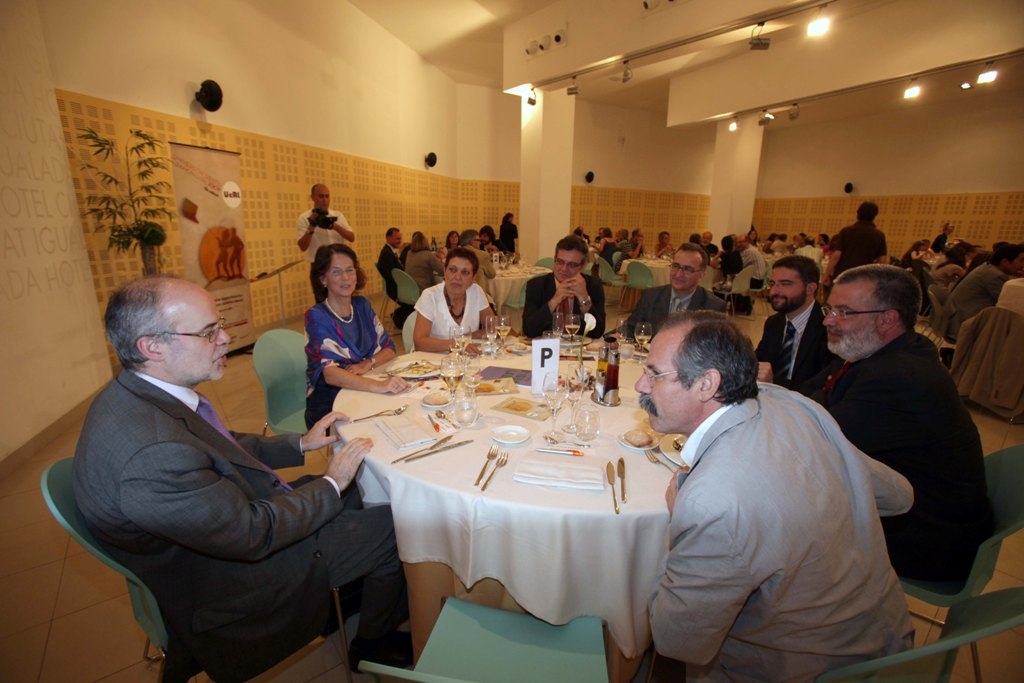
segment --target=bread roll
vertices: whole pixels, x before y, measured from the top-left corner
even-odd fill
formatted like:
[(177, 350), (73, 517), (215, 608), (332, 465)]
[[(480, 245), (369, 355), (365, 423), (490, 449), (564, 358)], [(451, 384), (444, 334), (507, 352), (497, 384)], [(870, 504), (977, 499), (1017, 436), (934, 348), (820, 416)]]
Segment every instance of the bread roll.
[(653, 442), (649, 433), (639, 429), (633, 429), (626, 433), (623, 438), (631, 445), (638, 448), (642, 448), (650, 446)]

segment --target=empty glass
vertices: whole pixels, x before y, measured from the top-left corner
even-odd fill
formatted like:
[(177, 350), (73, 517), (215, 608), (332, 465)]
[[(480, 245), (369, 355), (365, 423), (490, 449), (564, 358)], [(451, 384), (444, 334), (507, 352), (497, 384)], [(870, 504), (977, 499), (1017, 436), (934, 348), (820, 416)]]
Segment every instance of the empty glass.
[(575, 421), (576, 409), (584, 391), (589, 387), (591, 376), (589, 367), (582, 365), (575, 365), (570, 368), (566, 375), (568, 383), (568, 400), (570, 404), (570, 417), (569, 422), (562, 430), (571, 433), (575, 433), (576, 429)]
[(594, 407), (589, 405), (585, 405), (576, 412), (574, 420), (575, 432), (577, 439), (588, 445), (596, 438), (599, 432), (599, 411)]
[(478, 403), (474, 393), (470, 390), (462, 390), (458, 391), (448, 412), (455, 424), (462, 428), (470, 427), (476, 422), (478, 415)]
[(551, 330), (554, 337), (561, 337), (565, 328), (565, 318), (564, 313), (560, 310), (555, 310), (552, 314), (552, 326)]
[(568, 384), (565, 376), (555, 373), (551, 373), (546, 376), (543, 384), (543, 394), (552, 414), (552, 424), (551, 429), (548, 435), (553, 438), (558, 439), (560, 435), (557, 428), (557, 414), (564, 401), (567, 399), (569, 391)]

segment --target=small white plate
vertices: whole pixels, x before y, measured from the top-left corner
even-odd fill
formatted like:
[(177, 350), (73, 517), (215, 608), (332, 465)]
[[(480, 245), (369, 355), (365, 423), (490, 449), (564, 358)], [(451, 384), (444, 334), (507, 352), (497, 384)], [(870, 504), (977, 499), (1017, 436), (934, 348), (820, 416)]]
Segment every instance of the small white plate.
[(673, 442), (677, 437), (683, 445), (687, 439), (686, 435), (666, 434), (661, 440), (659, 446), (660, 450), (664, 456), (672, 462), (681, 466), (684, 464), (681, 458), (681, 452), (676, 450), (674, 446)]
[(631, 444), (624, 439), (624, 434), (619, 434), (616, 440), (620, 445), (630, 451), (643, 454), (649, 449), (653, 448), (657, 445), (657, 441), (652, 438), (652, 442), (648, 445), (643, 447), (638, 447)]
[(512, 425), (505, 425), (495, 429), (492, 433), (493, 440), (502, 445), (514, 445), (522, 443), (526, 441), (530, 438), (530, 432), (523, 427)]
[(520, 355), (528, 353), (531, 351), (531, 346), (521, 343), (517, 343), (505, 347), (510, 352), (514, 354)]
[(407, 380), (423, 380), (438, 377), (440, 374), (440, 365), (427, 361), (413, 361), (388, 370), (387, 374), (393, 376), (397, 376)]

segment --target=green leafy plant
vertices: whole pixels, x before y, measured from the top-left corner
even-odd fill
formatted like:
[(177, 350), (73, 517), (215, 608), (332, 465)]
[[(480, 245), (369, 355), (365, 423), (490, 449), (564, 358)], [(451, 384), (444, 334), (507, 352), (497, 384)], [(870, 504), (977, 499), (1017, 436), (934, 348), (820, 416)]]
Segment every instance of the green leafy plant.
[[(169, 158), (159, 154), (162, 142), (144, 131), (132, 128), (121, 152), (115, 141), (104, 137), (91, 128), (82, 128), (78, 136), (91, 150), (91, 156), (104, 162), (105, 168), (86, 160), (82, 165), (107, 192), (87, 196), (84, 215), (94, 219), (97, 231), (109, 230), (108, 247), (124, 252), (139, 249), (143, 260), (143, 272), (148, 275), (158, 272), (156, 248), (166, 242), (166, 230), (159, 221), (173, 219), (173, 213), (167, 206), (172, 203), (170, 182), (157, 179), (158, 172), (169, 170)], [(122, 174), (118, 162), (123, 163)]]

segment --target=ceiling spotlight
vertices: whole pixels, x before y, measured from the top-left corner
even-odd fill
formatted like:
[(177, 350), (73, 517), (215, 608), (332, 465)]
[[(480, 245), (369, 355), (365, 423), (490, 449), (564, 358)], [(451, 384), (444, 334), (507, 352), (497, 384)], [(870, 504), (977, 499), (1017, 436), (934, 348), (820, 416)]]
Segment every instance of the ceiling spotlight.
[(825, 6), (819, 8), (819, 10), (815, 17), (807, 26), (807, 37), (819, 37), (824, 35), (828, 32), (830, 25), (830, 20), (825, 12)]
[(652, 10), (656, 8), (660, 5), (660, 0), (644, 0), (642, 4), (645, 10)]
[(919, 96), (921, 92), (921, 87), (917, 85), (912, 81), (910, 86), (906, 89), (903, 95), (904, 99), (911, 99), (915, 98)]
[(789, 120), (795, 120), (799, 119), (800, 115), (800, 109), (798, 103), (794, 103), (788, 111), (788, 116)]
[(976, 83), (979, 84), (991, 83), (996, 79), (998, 72), (990, 67), (992, 66), (991, 61), (985, 65), (986, 70), (977, 77)]
[(966, 82), (961, 83), (960, 88), (963, 90), (968, 90), (972, 88), (973, 87), (971, 83), (968, 81), (964, 81)]
[(775, 119), (775, 116), (769, 112), (766, 109), (761, 111), (758, 122), (758, 125), (764, 126), (768, 124)]
[(531, 87), (529, 96), (527, 98), (527, 104), (531, 106), (535, 106), (537, 102), (536, 97), (535, 89)]
[(759, 22), (752, 30), (751, 36), (749, 44), (751, 50), (767, 50), (770, 46), (770, 37), (761, 37), (761, 33), (764, 27), (764, 22)]
[(728, 130), (731, 132), (735, 132), (738, 128), (738, 121), (739, 120), (735, 119), (729, 123)]
[(626, 83), (630, 81), (633, 77), (633, 73), (629, 66), (628, 59), (624, 63), (624, 70), (621, 79), (622, 83)]
[(577, 77), (573, 76), (571, 85), (566, 88), (566, 94), (572, 96), (578, 95), (579, 89), (576, 83), (576, 78)]
[(528, 56), (533, 56), (537, 54), (540, 49), (538, 41), (534, 40), (530, 40), (526, 46), (525, 51)]

